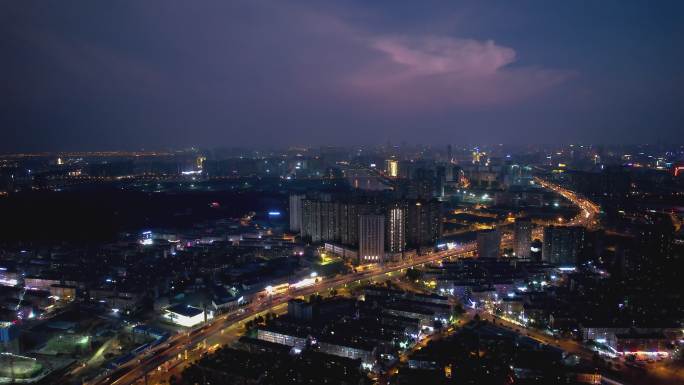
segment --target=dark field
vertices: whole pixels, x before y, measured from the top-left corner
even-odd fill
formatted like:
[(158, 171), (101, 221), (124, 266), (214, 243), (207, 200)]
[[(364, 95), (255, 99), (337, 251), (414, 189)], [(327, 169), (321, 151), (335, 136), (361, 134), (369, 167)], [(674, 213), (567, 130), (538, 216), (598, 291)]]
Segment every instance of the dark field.
[[(0, 242), (27, 241), (39, 242), (44, 241), (102, 241), (114, 239), (121, 231), (137, 231), (144, 228), (162, 227), (166, 228), (181, 227), (190, 227), (194, 223), (206, 220), (240, 217), (250, 211), (263, 215), (267, 210), (280, 210), (285, 216), (287, 197), (274, 193), (248, 193), (224, 191), (218, 192), (192, 192), (152, 193), (136, 191), (127, 191), (113, 188), (104, 187), (93, 190), (85, 190), (62, 192), (27, 192), (0, 199)], [(218, 202), (220, 207), (214, 209), (210, 206), (212, 202)]]

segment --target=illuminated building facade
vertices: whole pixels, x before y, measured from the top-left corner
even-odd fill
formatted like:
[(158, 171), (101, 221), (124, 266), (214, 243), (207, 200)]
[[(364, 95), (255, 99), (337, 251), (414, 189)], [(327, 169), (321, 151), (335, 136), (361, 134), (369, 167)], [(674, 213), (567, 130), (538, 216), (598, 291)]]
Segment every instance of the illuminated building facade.
[(306, 336), (301, 335), (295, 335), (295, 333), (268, 328), (259, 328), (257, 331), (257, 339), (273, 343), (289, 346), (305, 347), (307, 340)]
[(361, 263), (375, 263), (384, 261), (385, 249), (384, 228), (385, 220), (383, 215), (361, 215), (359, 218), (359, 258)]
[(180, 305), (175, 305), (165, 309), (165, 313), (163, 317), (167, 320), (175, 324), (186, 327), (192, 327), (213, 318), (213, 311), (206, 311), (200, 308), (194, 307), (189, 305), (179, 304)]
[(389, 207), (387, 213), (386, 239), (387, 245), (387, 251), (391, 253), (400, 253), (404, 251), (406, 247), (406, 236), (405, 232), (406, 224), (406, 209), (404, 205), (400, 204), (394, 204)]
[(386, 161), (386, 165), (385, 169), (386, 175), (390, 177), (395, 178), (399, 176), (399, 163), (397, 160), (393, 159), (389, 159), (387, 160)]

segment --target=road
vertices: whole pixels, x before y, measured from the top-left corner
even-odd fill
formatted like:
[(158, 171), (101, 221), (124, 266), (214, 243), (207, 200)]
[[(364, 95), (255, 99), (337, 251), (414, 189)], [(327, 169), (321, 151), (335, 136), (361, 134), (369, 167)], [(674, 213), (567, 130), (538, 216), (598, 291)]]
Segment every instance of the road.
[(386, 274), (449, 258), (460, 258), (470, 256), (476, 251), (475, 241), (453, 249), (430, 253), (414, 257), (404, 261), (373, 266), (363, 271), (322, 280), (315, 285), (295, 290), (290, 290), (287, 294), (255, 302), (241, 312), (234, 311), (217, 317), (202, 327), (189, 332), (178, 334), (170, 338), (166, 343), (154, 348), (121, 366), (112, 373), (101, 376), (89, 382), (88, 385), (103, 384), (130, 385), (145, 377), (150, 371), (172, 368), (178, 366), (179, 358), (187, 362), (210, 350), (215, 346), (205, 342), (210, 338), (220, 335), (222, 331), (234, 325), (285, 304), (290, 300), (297, 297), (307, 296), (320, 292), (326, 292), (334, 288), (339, 288), (356, 281), (374, 279)]
[[(617, 385), (638, 384), (663, 385), (672, 385), (684, 383), (684, 370), (666, 366), (667, 361), (646, 364), (642, 366), (627, 366), (621, 358), (618, 370), (612, 369), (599, 368), (599, 372), (602, 374), (604, 383)], [(584, 363), (591, 366), (594, 362), (595, 353), (582, 343), (568, 338), (556, 338), (537, 329), (528, 328), (506, 319), (481, 310), (477, 311), (481, 319), (486, 320), (526, 336), (546, 345), (554, 346), (566, 352), (577, 355)]]
[(567, 222), (560, 224), (571, 226), (584, 226), (590, 229), (596, 228), (598, 225), (598, 217), (600, 213), (600, 206), (577, 193), (573, 191), (547, 181), (536, 176), (534, 179), (536, 183), (547, 189), (551, 190), (567, 199), (581, 210), (579, 215)]

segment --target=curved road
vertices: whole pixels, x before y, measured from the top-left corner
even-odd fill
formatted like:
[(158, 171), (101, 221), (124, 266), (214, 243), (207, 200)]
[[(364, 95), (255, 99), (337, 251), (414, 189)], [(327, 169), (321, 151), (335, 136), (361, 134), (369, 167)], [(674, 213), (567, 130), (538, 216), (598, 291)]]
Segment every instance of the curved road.
[(580, 214), (565, 224), (571, 226), (583, 226), (592, 229), (598, 226), (598, 217), (600, 213), (600, 206), (586, 198), (575, 192), (550, 182), (538, 177), (534, 177), (535, 182), (543, 187), (552, 191), (562, 196), (581, 209)]

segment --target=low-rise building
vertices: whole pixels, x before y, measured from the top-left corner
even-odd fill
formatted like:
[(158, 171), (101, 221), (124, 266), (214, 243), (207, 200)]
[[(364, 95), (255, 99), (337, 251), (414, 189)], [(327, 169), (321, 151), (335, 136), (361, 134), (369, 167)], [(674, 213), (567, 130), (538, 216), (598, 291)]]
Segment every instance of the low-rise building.
[(188, 327), (192, 327), (202, 323), (210, 319), (213, 319), (213, 311), (207, 310), (192, 306), (183, 304), (177, 304), (166, 309), (163, 318), (177, 325)]

